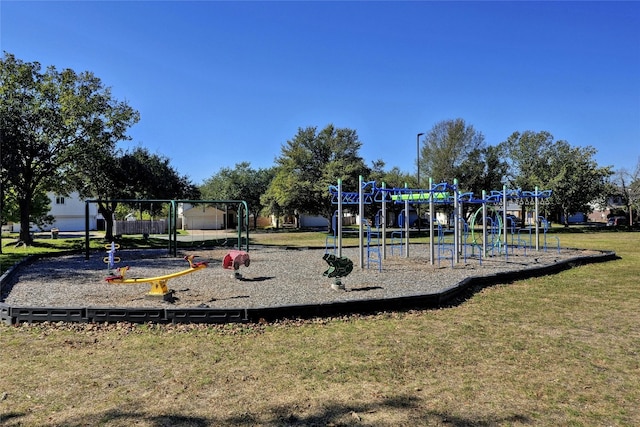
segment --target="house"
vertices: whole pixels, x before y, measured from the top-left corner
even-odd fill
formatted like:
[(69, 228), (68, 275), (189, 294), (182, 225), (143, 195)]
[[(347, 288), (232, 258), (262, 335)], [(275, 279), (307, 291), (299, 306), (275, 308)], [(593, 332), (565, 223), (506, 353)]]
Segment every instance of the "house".
[[(217, 230), (237, 227), (237, 211), (233, 209), (224, 210), (210, 205), (199, 204), (179, 203), (177, 211), (177, 228), (184, 230)], [(53, 227), (61, 231), (85, 231), (85, 201), (80, 198), (78, 193), (74, 192), (66, 196), (58, 195), (54, 193), (48, 193), (51, 203), (49, 214), (54, 218), (54, 222), (41, 228), (32, 225), (31, 230), (36, 231), (50, 231)], [(89, 203), (89, 230), (104, 229), (104, 218), (98, 212), (98, 207), (96, 203)], [(14, 223), (2, 229), (11, 232), (20, 232), (20, 223)]]
[[(45, 225), (40, 228), (32, 225), (30, 230), (37, 231), (49, 231), (53, 228), (57, 228), (60, 231), (85, 231), (85, 201), (81, 199), (78, 193), (74, 192), (66, 196), (56, 194), (52, 192), (46, 193), (49, 198), (51, 207), (49, 213), (54, 219), (54, 223)], [(89, 230), (98, 230), (98, 221), (103, 218), (98, 212), (97, 204), (89, 203)], [(11, 232), (20, 232), (20, 223), (15, 223), (11, 225)]]
[(206, 205), (196, 205), (188, 203), (179, 203), (177, 211), (177, 228), (184, 230), (219, 230), (234, 227), (237, 222), (237, 214), (235, 210), (224, 211), (214, 206)]
[(607, 205), (605, 209), (601, 209), (600, 205), (595, 203), (591, 203), (592, 211), (588, 216), (588, 220), (594, 222), (599, 222), (606, 223), (608, 219), (612, 214), (612, 211), (616, 210), (625, 209), (626, 207), (622, 196), (612, 196), (607, 199)]

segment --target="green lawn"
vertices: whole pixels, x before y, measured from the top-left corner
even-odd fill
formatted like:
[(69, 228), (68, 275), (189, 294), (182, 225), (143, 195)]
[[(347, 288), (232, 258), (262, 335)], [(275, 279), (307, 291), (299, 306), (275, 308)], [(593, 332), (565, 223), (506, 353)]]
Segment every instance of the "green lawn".
[(559, 234), (562, 246), (614, 250), (620, 257), (617, 261), (582, 266), (553, 275), (487, 288), (457, 306), (442, 309), (267, 324), (202, 326), (176, 325), (89, 324), (0, 326), (0, 426), (405, 426), (640, 426), (640, 419), (640, 232), (574, 232)]

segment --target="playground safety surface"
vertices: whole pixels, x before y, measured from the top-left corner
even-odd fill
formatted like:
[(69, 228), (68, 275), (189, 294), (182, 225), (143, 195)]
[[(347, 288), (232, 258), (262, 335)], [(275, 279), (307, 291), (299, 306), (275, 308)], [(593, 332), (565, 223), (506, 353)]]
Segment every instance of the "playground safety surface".
[(143, 283), (131, 285), (106, 283), (105, 278), (110, 274), (104, 261), (105, 253), (93, 253), (88, 261), (80, 254), (32, 259), (18, 266), (3, 276), (0, 303), (0, 320), (6, 323), (44, 321), (227, 322), (270, 320), (276, 318), (325, 316), (341, 314), (439, 306), (476, 288), (560, 271), (577, 265), (614, 259), (616, 253), (577, 249), (517, 250), (505, 255), (488, 256), (480, 260), (477, 252), (461, 256), (460, 263), (452, 265), (451, 257), (435, 261), (435, 266), (429, 263), (428, 245), (411, 244), (409, 248), (410, 257), (387, 248), (387, 258), (383, 260), (381, 272), (378, 264), (364, 259), (364, 269), (359, 267), (359, 248), (344, 248), (341, 254), (353, 260), (354, 270), (342, 280), (345, 290), (333, 289), (334, 280), (322, 275), (329, 265), (323, 260), (324, 249), (291, 249), (255, 246), (250, 247), (250, 266), (239, 268), (240, 278), (236, 278), (233, 270), (222, 269), (222, 260), (230, 249), (219, 249), (186, 251), (175, 257), (169, 256), (166, 250), (118, 250), (119, 266), (130, 266), (127, 277), (136, 278), (161, 276), (186, 269), (190, 265), (182, 257), (187, 254), (197, 254), (196, 261), (208, 261), (208, 268), (169, 280), (167, 284), (172, 293), (169, 301), (148, 296), (150, 286)]

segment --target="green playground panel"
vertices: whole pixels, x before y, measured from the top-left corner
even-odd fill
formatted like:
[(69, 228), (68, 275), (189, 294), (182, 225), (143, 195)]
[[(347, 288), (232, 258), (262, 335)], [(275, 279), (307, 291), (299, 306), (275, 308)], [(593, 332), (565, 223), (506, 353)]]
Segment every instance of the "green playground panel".
[(449, 199), (450, 195), (449, 192), (435, 192), (433, 193), (425, 192), (423, 193), (412, 193), (408, 194), (392, 195), (391, 197), (393, 201), (402, 200), (430, 200), (430, 195), (433, 195), (434, 200), (443, 201)]

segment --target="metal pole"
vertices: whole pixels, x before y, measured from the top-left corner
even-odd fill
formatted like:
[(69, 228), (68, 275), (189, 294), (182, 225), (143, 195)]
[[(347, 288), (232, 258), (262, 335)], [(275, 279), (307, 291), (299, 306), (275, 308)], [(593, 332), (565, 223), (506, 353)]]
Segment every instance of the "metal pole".
[(244, 219), (242, 213), (242, 205), (238, 203), (237, 212), (237, 228), (238, 226), (237, 235), (237, 248), (238, 250), (242, 250), (241, 239), (242, 233), (242, 229), (244, 225)]
[(342, 181), (340, 178), (338, 181), (338, 211), (336, 220), (337, 228), (338, 250), (338, 257), (342, 257)]
[(482, 227), (482, 240), (483, 238), (482, 247), (482, 257), (485, 257), (487, 254), (487, 238), (488, 240), (487, 231), (487, 210), (486, 195), (486, 191), (482, 189), (482, 198), (483, 202), (482, 207), (482, 216), (483, 220)]
[(460, 246), (459, 242), (460, 232), (460, 221), (459, 210), (458, 189), (458, 183), (457, 179), (454, 179), (454, 187), (453, 191), (454, 197), (454, 252), (455, 254), (454, 259), (456, 264), (458, 264), (460, 260)]
[(172, 201), (171, 200), (168, 212), (167, 234), (168, 238), (168, 253), (172, 255), (172, 228), (173, 214), (173, 210), (174, 202)]
[(249, 225), (250, 218), (250, 214), (247, 202), (245, 201), (241, 201), (242, 205), (244, 206), (246, 218), (246, 250), (248, 253), (249, 249), (249, 243), (250, 239), (249, 235), (250, 231), (250, 223)]
[(503, 185), (503, 231), (505, 256), (508, 257), (508, 249), (507, 232), (508, 228), (507, 223), (507, 192), (506, 185)]
[(386, 259), (386, 236), (387, 232), (386, 225), (386, 219), (387, 215), (386, 210), (386, 192), (384, 191), (386, 188), (386, 184), (382, 181), (382, 197), (381, 216), (380, 221), (381, 219), (382, 231), (382, 245), (383, 259), (387, 260)]
[[(416, 139), (417, 157), (416, 155), (417, 171), (417, 188), (420, 189), (420, 145), (419, 140), (420, 136), (424, 135), (424, 133), (418, 133)], [(420, 205), (420, 201), (416, 204), (416, 208), (418, 220), (418, 230), (420, 233), (421, 229)]]
[(539, 251), (539, 227), (538, 223), (539, 217), (539, 206), (538, 202), (539, 190), (538, 186), (535, 186), (535, 193), (534, 197), (535, 207), (535, 227), (536, 247), (536, 251)]
[[(405, 194), (406, 197), (405, 202), (405, 214), (404, 218), (405, 222), (404, 226), (405, 230), (405, 239), (406, 245), (405, 258), (409, 258), (410, 254), (409, 253), (409, 223), (410, 219), (409, 210), (409, 194)], [(405, 183), (405, 189), (408, 189), (408, 185), (409, 184)]]
[(420, 188), (420, 147), (419, 140), (420, 136), (424, 135), (424, 133), (418, 133), (416, 139), (417, 154), (416, 158), (417, 168), (417, 188)]
[(359, 238), (359, 265), (362, 270), (364, 267), (364, 223), (365, 219), (364, 208), (363, 180), (363, 175), (359, 175), (359, 188), (358, 192), (359, 201), (358, 199), (359, 207)]
[(89, 245), (90, 247), (89, 236), (89, 202), (85, 202), (85, 260), (89, 260), (90, 256), (90, 252)]
[(435, 252), (434, 231), (434, 225), (433, 221), (434, 217), (434, 203), (433, 184), (433, 180), (430, 176), (429, 181), (429, 226), (430, 234), (429, 232), (430, 242), (430, 265), (434, 265)]
[[(173, 243), (173, 249), (172, 253), (175, 258), (177, 255), (177, 205), (174, 200), (173, 202), (172, 200), (173, 217), (172, 230), (173, 236), (173, 240), (172, 245)], [(225, 226), (226, 228), (226, 210), (225, 208)], [(182, 203), (184, 207), (184, 202), (182, 202)], [(184, 220), (184, 215), (183, 217), (183, 222)], [(225, 233), (226, 233), (226, 229), (225, 228)]]

